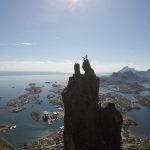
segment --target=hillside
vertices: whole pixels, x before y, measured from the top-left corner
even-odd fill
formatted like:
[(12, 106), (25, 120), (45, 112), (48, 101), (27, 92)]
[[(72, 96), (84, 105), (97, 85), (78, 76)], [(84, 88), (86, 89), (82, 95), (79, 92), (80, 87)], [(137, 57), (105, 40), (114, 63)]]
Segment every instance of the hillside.
[(1, 137), (0, 138), (0, 150), (16, 150), (16, 148), (6, 141), (6, 140)]

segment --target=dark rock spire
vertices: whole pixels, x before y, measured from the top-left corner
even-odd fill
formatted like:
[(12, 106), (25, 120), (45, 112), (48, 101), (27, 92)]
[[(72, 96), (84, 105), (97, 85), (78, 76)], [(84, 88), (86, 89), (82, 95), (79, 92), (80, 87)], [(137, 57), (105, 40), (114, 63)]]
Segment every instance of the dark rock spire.
[[(74, 67), (75, 72), (72, 77), (69, 78), (68, 85), (64, 90), (62, 94), (65, 109), (64, 126), (64, 144), (65, 150), (121, 150), (121, 135), (120, 137), (121, 132), (122, 118), (119, 112), (115, 108), (115, 106), (109, 107), (105, 109), (107, 110), (103, 110), (98, 106), (99, 94), (99, 78), (95, 74), (86, 56), (83, 61), (83, 70), (86, 72), (83, 74), (80, 73), (80, 68), (79, 64), (75, 64)], [(109, 129), (105, 128), (109, 126)], [(106, 130), (106, 135), (105, 133)]]

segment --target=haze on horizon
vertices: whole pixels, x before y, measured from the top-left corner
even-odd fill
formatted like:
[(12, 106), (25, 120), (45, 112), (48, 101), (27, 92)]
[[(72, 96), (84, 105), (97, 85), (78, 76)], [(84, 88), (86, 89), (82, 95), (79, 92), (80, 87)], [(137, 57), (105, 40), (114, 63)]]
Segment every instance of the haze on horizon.
[(98, 72), (111, 72), (120, 70), (122, 67), (127, 66), (133, 67), (138, 70), (145, 70), (150, 69), (150, 64), (149, 60), (150, 52), (150, 8), (149, 10), (150, 0), (125, 0), (123, 1), (117, 0), (44, 0), (0, 0), (0, 50), (0, 71), (44, 71), (67, 72), (73, 72), (73, 65), (76, 61), (81, 63), (83, 57), (88, 54), (93, 68)]

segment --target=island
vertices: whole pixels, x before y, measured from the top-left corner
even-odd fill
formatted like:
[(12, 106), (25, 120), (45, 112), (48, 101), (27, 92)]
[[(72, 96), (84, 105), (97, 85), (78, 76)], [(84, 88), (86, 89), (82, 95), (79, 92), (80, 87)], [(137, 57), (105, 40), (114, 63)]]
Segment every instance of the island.
[(15, 125), (4, 124), (0, 123), (0, 132), (7, 132), (5, 131), (16, 129), (17, 126)]
[(64, 117), (64, 112), (62, 111), (56, 111), (52, 112), (44, 111), (33, 111), (35, 112), (31, 112), (31, 116), (34, 120), (39, 121), (47, 122), (49, 125), (53, 124), (53, 122), (57, 121), (57, 120), (65, 118)]
[(137, 101), (140, 105), (148, 107), (150, 107), (150, 95), (146, 95), (148, 96), (137, 96), (138, 101)]
[(38, 98), (40, 98), (40, 95), (39, 95), (42, 91), (42, 87), (36, 87), (36, 84), (35, 83), (31, 83), (30, 82), (29, 87), (25, 88), (26, 93), (22, 95), (21, 94), (18, 98), (12, 99), (11, 98), (8, 102), (7, 100), (6, 104), (2, 107), (6, 108), (4, 107), (9, 107), (13, 108), (12, 111), (13, 113), (20, 112), (25, 109), (25, 105), (34, 101), (35, 101), (35, 104), (41, 104), (42, 102), (42, 100)]
[(120, 95), (111, 93), (108, 93), (104, 94), (99, 94), (99, 101), (100, 99), (99, 103), (100, 103), (102, 107), (107, 107), (105, 106), (109, 103), (114, 103), (115, 105), (118, 110), (119, 111), (123, 114), (124, 114), (131, 110), (132, 108), (133, 110), (135, 106), (134, 105), (131, 101)]

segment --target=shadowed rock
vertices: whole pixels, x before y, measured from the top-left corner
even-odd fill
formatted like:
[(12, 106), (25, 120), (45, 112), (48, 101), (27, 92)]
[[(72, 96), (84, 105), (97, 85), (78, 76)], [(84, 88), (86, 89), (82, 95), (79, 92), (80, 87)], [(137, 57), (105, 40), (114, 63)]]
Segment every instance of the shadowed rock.
[(75, 64), (74, 67), (75, 74), (76, 76), (80, 75), (80, 65), (79, 64)]
[(85, 71), (85, 75), (80, 73), (80, 68), (79, 64), (75, 64), (74, 68), (75, 72), (73, 76), (69, 78), (68, 85), (64, 90), (62, 94), (65, 109), (64, 126), (64, 144), (65, 150), (121, 150), (121, 136), (122, 117), (113, 104), (109, 104), (107, 108), (103, 109), (98, 105), (99, 95), (99, 78), (95, 74), (93, 69), (92, 69), (88, 59), (85, 57), (83, 63), (83, 70)]
[(121, 135), (122, 119), (121, 113), (117, 110), (114, 103), (108, 103), (107, 107), (101, 109), (101, 115), (100, 113), (101, 121), (99, 124), (99, 126), (101, 126), (102, 144), (100, 146), (102, 150), (121, 150), (121, 139), (122, 141)]

